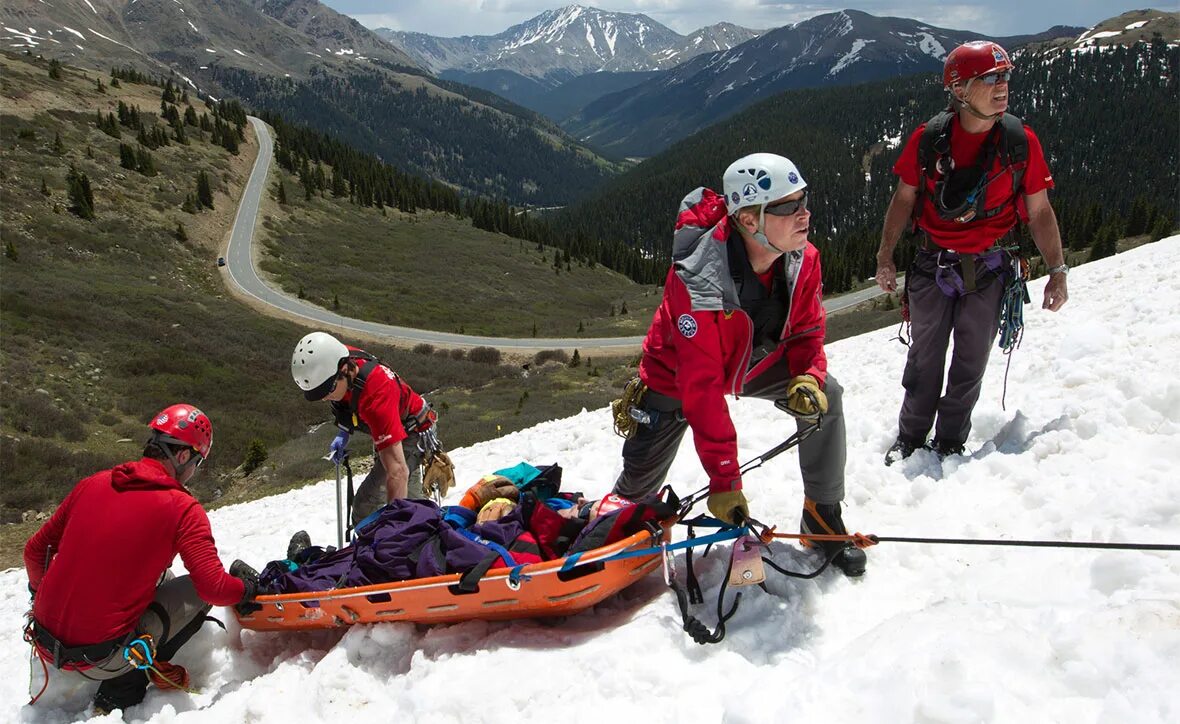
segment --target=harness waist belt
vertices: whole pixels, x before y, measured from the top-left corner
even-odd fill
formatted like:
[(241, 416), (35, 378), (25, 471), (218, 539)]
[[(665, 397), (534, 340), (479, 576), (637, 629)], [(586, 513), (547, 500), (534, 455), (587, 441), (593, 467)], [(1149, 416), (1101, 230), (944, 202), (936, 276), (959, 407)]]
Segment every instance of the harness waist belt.
[(79, 646), (67, 646), (34, 621), (32, 628), (34, 641), (52, 657), (52, 664), (59, 670), (68, 665), (81, 665), (90, 666), (101, 662), (107, 659), (130, 640), (132, 634), (94, 644)]

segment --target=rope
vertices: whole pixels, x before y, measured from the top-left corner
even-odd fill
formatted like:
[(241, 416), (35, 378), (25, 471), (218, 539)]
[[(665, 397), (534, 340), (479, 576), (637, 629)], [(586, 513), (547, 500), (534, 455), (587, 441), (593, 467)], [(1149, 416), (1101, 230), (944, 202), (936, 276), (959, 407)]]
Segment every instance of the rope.
[(1026, 270), (1021, 259), (1012, 255), (1013, 277), (1006, 287), (1002, 296), (999, 317), (999, 325), (998, 346), (1008, 358), (1005, 370), (1001, 402), (1002, 410), (1006, 411), (1006, 395), (1008, 378), (1013, 352), (1019, 347), (1022, 340), (1024, 327), (1023, 314), (1023, 304), (1029, 300), (1026, 279)]
[(1180, 544), (1159, 544), (1061, 541), (1035, 540), (978, 539), (946, 538), (896, 537), (871, 535), (865, 536), (857, 535), (875, 543), (882, 542), (916, 543), (962, 545), (1061, 548), (1131, 550), (1152, 551), (1180, 551)]
[(49, 679), (48, 667), (44, 659), (37, 650), (32, 631), (33, 621), (30, 613), (29, 619), (24, 631), (24, 639), (30, 646), (29, 690), (31, 692), (33, 685), (34, 659), (41, 662), (43, 673), (43, 683), (41, 688), (36, 695), (31, 695), (29, 705), (34, 705), (47, 690)]

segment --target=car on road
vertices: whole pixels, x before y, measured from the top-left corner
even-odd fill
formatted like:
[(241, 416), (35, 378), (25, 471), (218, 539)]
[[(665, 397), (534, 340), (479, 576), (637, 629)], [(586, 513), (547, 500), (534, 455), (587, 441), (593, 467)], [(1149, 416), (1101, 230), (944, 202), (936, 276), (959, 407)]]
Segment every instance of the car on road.
[(217, 260), (217, 266), (221, 267), (226, 265), (226, 261), (225, 257), (218, 257)]

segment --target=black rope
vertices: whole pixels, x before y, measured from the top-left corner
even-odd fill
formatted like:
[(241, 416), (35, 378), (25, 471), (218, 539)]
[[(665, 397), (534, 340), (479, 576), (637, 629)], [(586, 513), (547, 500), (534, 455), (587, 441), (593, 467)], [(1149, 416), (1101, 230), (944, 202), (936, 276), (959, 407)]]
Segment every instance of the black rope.
[(724, 612), (724, 598), (732, 568), (732, 557), (731, 557), (718, 594), (717, 607), (718, 624), (716, 628), (712, 631), (700, 620), (689, 613), (689, 595), (674, 581), (669, 584), (676, 595), (683, 622), (683, 629), (697, 643), (703, 645), (713, 643), (718, 643), (724, 639), (726, 624), (736, 613), (742, 594), (740, 590), (736, 595), (728, 612)]
[(829, 567), (835, 559), (843, 552), (843, 547), (834, 549), (826, 556), (826, 560), (815, 570), (807, 573), (792, 571), (775, 564), (768, 556), (761, 559), (772, 568), (782, 574), (790, 577), (804, 579), (811, 579), (816, 577)]
[(1180, 544), (1152, 544), (1130, 543), (1088, 542), (1021, 540), (986, 539), (940, 538), (902, 537), (869, 535), (868, 538), (876, 542), (922, 543), (933, 544), (970, 545), (1024, 547), (1061, 548), (1136, 550), (1180, 551)]

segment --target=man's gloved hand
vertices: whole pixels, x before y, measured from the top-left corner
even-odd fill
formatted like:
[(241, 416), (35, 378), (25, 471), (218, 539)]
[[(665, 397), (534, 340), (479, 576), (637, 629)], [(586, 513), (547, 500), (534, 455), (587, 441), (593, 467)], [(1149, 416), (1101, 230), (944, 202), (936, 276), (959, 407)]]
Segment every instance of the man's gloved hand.
[(261, 609), (261, 605), (252, 602), (257, 594), (259, 575), (257, 571), (240, 559), (236, 559), (229, 568), (229, 574), (242, 580), (244, 584), (244, 591), (242, 599), (233, 607), (241, 615), (248, 615)]
[(825, 393), (821, 390), (817, 379), (811, 375), (805, 374), (794, 377), (789, 381), (787, 389), (787, 403), (788, 411), (799, 417), (813, 419), (828, 411), (828, 403)]
[(329, 446), (329, 453), (327, 459), (331, 462), (340, 464), (347, 455), (347, 446), (350, 437), (350, 433), (342, 430), (337, 435)]
[(446, 496), (455, 483), (454, 466), (449, 457), (442, 450), (438, 450), (433, 453), (429, 462), (426, 466), (423, 476), (423, 490), (429, 495), (437, 495), (440, 499)]
[(729, 524), (739, 524), (739, 517), (743, 520), (749, 517), (748, 503), (742, 490), (734, 490), (732, 491), (710, 492), (707, 499), (707, 507), (714, 517)]

